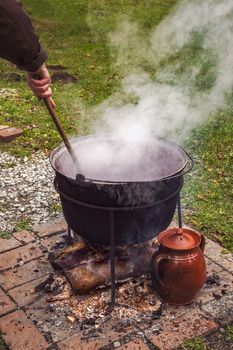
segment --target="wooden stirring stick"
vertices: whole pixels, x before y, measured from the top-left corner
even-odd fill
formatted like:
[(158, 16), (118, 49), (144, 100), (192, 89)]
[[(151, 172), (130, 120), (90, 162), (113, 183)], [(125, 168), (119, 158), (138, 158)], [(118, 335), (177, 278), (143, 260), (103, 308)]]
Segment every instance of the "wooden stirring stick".
[(52, 98), (43, 98), (44, 103), (58, 131), (69, 153), (77, 169), (78, 174), (82, 173), (81, 172), (81, 169), (80, 164), (74, 151), (73, 148), (72, 148), (68, 138), (64, 131), (60, 122), (55, 113), (53, 106), (55, 105), (53, 100), (50, 99)]

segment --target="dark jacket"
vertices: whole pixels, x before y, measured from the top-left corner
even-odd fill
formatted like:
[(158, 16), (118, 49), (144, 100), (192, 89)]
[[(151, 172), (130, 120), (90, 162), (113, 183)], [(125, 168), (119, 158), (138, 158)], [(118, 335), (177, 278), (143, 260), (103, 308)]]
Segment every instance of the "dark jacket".
[(47, 56), (40, 44), (30, 20), (17, 0), (0, 0), (0, 56), (16, 65), (21, 69), (26, 71), (33, 72), (37, 70), (44, 62), (46, 60)]

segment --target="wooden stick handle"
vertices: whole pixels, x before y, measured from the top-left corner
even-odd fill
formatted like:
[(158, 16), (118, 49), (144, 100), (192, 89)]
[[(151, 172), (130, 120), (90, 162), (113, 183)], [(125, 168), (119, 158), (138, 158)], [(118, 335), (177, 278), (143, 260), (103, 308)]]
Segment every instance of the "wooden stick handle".
[(51, 100), (50, 102), (50, 98), (43, 98), (44, 103), (55, 125), (71, 157), (76, 166), (79, 173), (80, 173), (81, 170), (79, 162), (73, 149), (72, 148), (68, 138), (63, 129), (61, 124), (54, 111), (54, 110)]
[[(56, 106), (52, 98), (50, 97), (48, 98), (43, 98), (43, 101), (55, 125), (72, 159), (77, 169), (78, 174), (80, 174), (81, 170), (80, 164), (74, 151), (72, 148), (68, 138), (65, 133), (60, 122), (55, 113), (54, 108)], [(33, 76), (33, 79), (40, 80), (40, 78), (39, 74), (35, 73)]]

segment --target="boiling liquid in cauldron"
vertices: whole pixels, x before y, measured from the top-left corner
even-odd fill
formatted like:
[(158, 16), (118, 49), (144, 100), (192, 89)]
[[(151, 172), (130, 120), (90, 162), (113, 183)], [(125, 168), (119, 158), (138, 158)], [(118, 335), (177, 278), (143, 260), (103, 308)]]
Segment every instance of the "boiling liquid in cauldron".
[[(182, 169), (186, 161), (186, 157), (182, 150), (174, 147), (169, 143), (162, 140), (151, 140), (145, 143), (124, 143), (118, 140), (84, 140), (82, 143), (82, 139), (76, 141), (72, 146), (76, 154), (81, 165), (82, 174), (89, 179), (104, 181), (122, 182), (151, 181), (169, 176)], [(67, 177), (75, 179), (77, 174), (77, 170), (66, 149), (64, 148), (55, 159), (55, 169)]]

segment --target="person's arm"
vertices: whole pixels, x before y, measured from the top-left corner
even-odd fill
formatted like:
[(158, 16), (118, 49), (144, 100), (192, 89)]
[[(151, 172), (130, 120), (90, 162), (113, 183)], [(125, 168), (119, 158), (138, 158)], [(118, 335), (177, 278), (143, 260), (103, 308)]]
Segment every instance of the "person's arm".
[[(0, 0), (0, 56), (16, 65), (18, 68), (28, 72), (28, 84), (35, 94), (36, 96), (43, 97), (47, 97), (51, 95), (50, 84), (51, 80), (47, 69), (44, 63), (47, 58), (47, 54), (46, 53), (40, 44), (37, 36), (35, 32), (30, 19), (26, 14), (19, 3), (15, 0)], [(35, 73), (40, 76), (40, 81), (34, 81), (31, 76)]]

